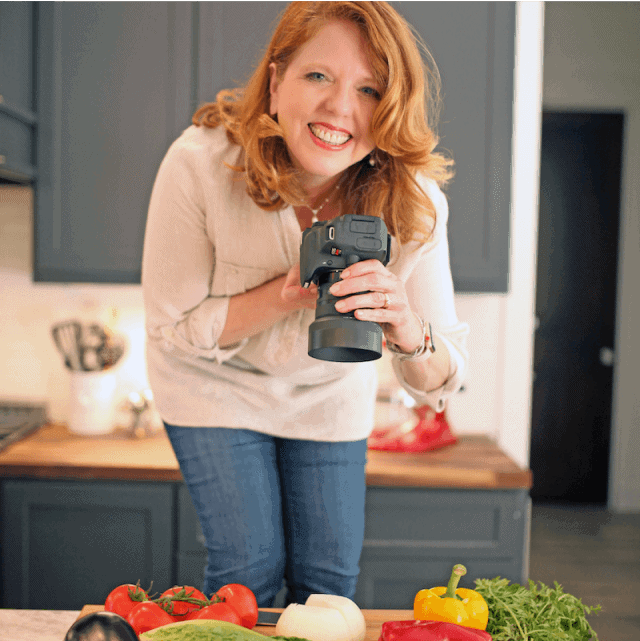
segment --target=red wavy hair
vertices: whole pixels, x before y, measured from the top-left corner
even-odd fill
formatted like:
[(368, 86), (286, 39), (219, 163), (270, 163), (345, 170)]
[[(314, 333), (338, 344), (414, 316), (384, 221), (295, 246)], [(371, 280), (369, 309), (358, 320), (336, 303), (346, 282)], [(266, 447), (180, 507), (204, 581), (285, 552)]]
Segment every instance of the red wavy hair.
[(438, 143), (436, 128), (440, 105), (440, 80), (438, 70), (422, 39), (402, 17), (386, 2), (292, 2), (283, 13), (264, 55), (245, 88), (220, 91), (215, 102), (202, 105), (192, 117), (196, 126), (216, 127), (223, 124), (230, 141), (244, 148), (244, 166), (233, 169), (245, 173), (248, 193), (259, 206), (267, 210), (278, 210), (287, 204), (304, 205), (306, 195), (288, 153), (281, 128), (270, 114), (270, 63), (276, 63), (278, 77), (282, 77), (297, 50), (331, 20), (349, 20), (359, 28), (369, 49), (369, 58), (378, 83), (384, 89), (372, 119), (375, 166), (369, 164), (368, 157), (348, 168), (340, 186), (341, 213), (358, 212), (383, 217), (390, 233), (403, 243), (416, 238), (427, 240), (431, 235), (436, 215), (433, 203), (415, 180), (419, 172), (444, 187), (453, 175), (452, 159), (434, 151)]

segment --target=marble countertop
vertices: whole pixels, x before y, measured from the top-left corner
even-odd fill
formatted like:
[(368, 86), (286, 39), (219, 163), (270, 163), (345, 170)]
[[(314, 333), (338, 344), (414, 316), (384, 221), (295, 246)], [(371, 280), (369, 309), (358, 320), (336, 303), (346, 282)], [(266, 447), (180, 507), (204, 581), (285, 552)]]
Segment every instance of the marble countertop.
[(42, 610), (0, 609), (0, 635), (3, 641), (64, 641), (66, 633), (79, 615), (81, 611)]

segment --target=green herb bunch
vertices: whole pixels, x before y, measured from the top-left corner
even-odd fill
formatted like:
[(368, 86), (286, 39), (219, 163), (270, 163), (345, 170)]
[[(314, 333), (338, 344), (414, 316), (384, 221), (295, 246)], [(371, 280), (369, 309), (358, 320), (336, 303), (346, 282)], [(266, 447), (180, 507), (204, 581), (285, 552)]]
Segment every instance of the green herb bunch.
[(489, 610), (489, 622), (486, 630), (492, 635), (494, 641), (597, 641), (597, 635), (587, 620), (586, 615), (599, 612), (602, 606), (587, 607), (576, 597), (564, 592), (561, 586), (555, 581), (553, 589), (541, 582), (537, 584), (530, 579), (528, 588), (518, 584), (510, 584), (509, 580), (498, 577), (494, 579), (475, 579), (476, 589), (486, 600)]

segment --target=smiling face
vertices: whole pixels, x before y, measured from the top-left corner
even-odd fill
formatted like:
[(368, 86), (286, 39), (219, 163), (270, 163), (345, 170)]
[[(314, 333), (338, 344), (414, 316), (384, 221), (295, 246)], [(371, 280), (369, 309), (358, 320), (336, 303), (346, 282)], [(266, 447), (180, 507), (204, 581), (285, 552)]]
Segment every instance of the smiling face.
[(271, 64), (271, 94), (270, 113), (277, 116), (290, 155), (296, 167), (303, 171), (303, 182), (310, 193), (321, 189), (348, 167), (362, 159), (375, 148), (370, 129), (372, 117), (378, 103), (380, 91), (367, 57), (365, 42), (359, 30), (353, 23), (341, 20), (329, 22), (312, 38), (299, 49), (287, 68), (282, 78), (278, 79), (275, 64)]

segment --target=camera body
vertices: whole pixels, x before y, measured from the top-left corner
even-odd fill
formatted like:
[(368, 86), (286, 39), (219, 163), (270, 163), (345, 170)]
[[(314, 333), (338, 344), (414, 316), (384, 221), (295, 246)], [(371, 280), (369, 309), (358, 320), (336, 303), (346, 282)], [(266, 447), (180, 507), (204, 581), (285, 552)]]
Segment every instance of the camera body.
[(331, 285), (339, 280), (341, 272), (351, 265), (364, 260), (377, 259), (385, 266), (389, 261), (391, 239), (383, 219), (372, 216), (347, 214), (327, 221), (317, 222), (303, 232), (300, 255), (301, 284), (306, 288), (313, 282), (319, 287), (315, 321), (309, 326), (309, 355), (322, 360), (344, 362), (358, 362), (378, 359), (382, 353), (382, 330), (376, 322), (357, 320), (352, 312), (342, 314), (335, 309), (335, 303), (340, 299), (328, 293)]

